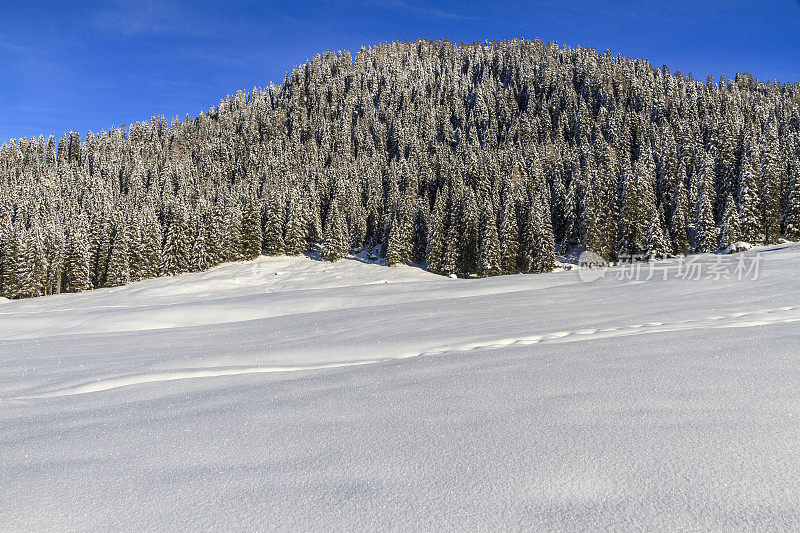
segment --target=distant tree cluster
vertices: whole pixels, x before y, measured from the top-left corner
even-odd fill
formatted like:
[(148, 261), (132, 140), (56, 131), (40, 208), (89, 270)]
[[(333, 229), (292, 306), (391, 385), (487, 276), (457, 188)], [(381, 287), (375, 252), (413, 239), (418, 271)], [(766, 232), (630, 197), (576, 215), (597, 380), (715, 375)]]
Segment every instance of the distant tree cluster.
[(535, 41), (515, 40), (469, 45), (421, 40), (362, 48), (353, 62), (350, 53), (325, 53), (294, 69), (282, 85), (235, 94), (193, 119), (167, 121), (162, 117), (96, 134), (14, 140), (0, 147), (0, 295), (17, 298), (121, 285), (141, 279), (202, 270), (224, 262), (278, 254), (299, 254), (318, 248), (322, 259), (334, 261), (368, 246), (391, 264), (422, 264), (435, 273), (484, 276), (553, 270), (556, 248), (585, 247), (610, 260), (629, 254), (651, 257), (713, 251), (740, 239), (760, 244), (800, 238), (800, 85), (759, 82), (748, 74), (702, 82), (643, 61)]

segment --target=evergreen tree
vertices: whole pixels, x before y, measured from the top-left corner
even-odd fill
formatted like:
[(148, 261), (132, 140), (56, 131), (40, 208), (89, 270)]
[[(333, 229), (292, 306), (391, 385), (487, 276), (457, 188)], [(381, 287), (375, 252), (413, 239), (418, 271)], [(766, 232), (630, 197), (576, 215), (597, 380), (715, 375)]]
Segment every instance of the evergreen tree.
[(115, 230), (108, 265), (108, 269), (105, 278), (105, 286), (110, 287), (115, 287), (124, 285), (130, 282), (131, 279), (128, 256), (129, 252), (126, 225), (122, 222), (115, 224)]
[(645, 253), (649, 259), (657, 259), (665, 257), (668, 255), (671, 247), (668, 242), (663, 230), (662, 218), (656, 211), (651, 218), (647, 233)]
[(183, 208), (179, 206), (172, 207), (168, 216), (168, 222), (167, 229), (165, 234), (161, 260), (161, 272), (166, 275), (175, 275), (189, 270), (189, 257), (191, 246), (191, 238), (187, 219)]
[(336, 198), (334, 198), (328, 211), (323, 236), (323, 240), (320, 257), (326, 261), (334, 262), (343, 258), (347, 255), (348, 247), (348, 237), (346, 221), (343, 213)]
[(722, 223), (719, 234), (719, 240), (718, 247), (723, 250), (739, 240), (739, 221), (737, 208), (730, 193), (727, 196), (722, 218)]
[(212, 258), (209, 252), (208, 239), (209, 229), (201, 220), (199, 222), (190, 254), (190, 270), (196, 272), (203, 271), (213, 266)]
[(476, 272), (478, 267), (479, 231), (479, 214), (476, 200), (472, 189), (466, 187), (465, 192), (461, 197), (460, 216), (460, 224), (457, 269), (460, 274), (464, 275)]
[(389, 266), (395, 266), (399, 264), (411, 264), (412, 260), (413, 246), (413, 228), (410, 215), (405, 201), (395, 212), (390, 229), (387, 249), (386, 254), (386, 259)]
[(753, 156), (749, 149), (745, 149), (742, 160), (739, 181), (739, 210), (740, 232), (741, 238), (750, 243), (757, 243), (763, 241), (763, 233), (761, 223), (761, 200), (759, 194), (758, 176), (754, 166)]
[(298, 255), (303, 253), (307, 249), (306, 236), (306, 225), (300, 203), (295, 192), (292, 191), (288, 205), (284, 243), (285, 247), (285, 253), (288, 255)]
[(684, 186), (685, 178), (685, 172), (682, 167), (676, 182), (672, 200), (672, 216), (670, 226), (670, 233), (672, 241), (672, 250), (675, 255), (687, 255), (689, 248), (687, 229), (688, 224), (687, 220), (688, 214), (688, 201)]
[(780, 235), (780, 189), (781, 183), (780, 166), (778, 159), (777, 132), (770, 130), (768, 144), (763, 148), (760, 180), (761, 196), (761, 221), (764, 237), (764, 244), (776, 244)]
[(245, 207), (241, 221), (240, 243), (239, 248), (241, 252), (241, 258), (245, 260), (250, 260), (259, 256), (261, 252), (263, 244), (263, 239), (261, 221), (262, 218), (259, 205), (253, 198), (246, 202)]
[(478, 274), (483, 277), (499, 275), (503, 272), (500, 253), (500, 243), (497, 230), (497, 225), (494, 219), (494, 211), (487, 199), (484, 204), (481, 214), (480, 221), (480, 240), (478, 266)]
[(426, 259), (429, 271), (437, 273), (444, 273), (444, 258), (448, 231), (447, 224), (447, 207), (444, 195), (441, 191), (437, 196), (432, 217), (432, 221), (426, 251)]
[(518, 268), (517, 261), (519, 253), (519, 233), (517, 221), (516, 209), (510, 192), (504, 196), (504, 202), (501, 217), (500, 232), (499, 236), (501, 240), (501, 268), (503, 273), (508, 274), (515, 274)]
[(67, 291), (72, 292), (77, 292), (90, 289), (92, 288), (90, 268), (90, 258), (88, 238), (85, 229), (77, 228), (68, 234), (67, 243), (66, 271), (65, 274)]
[(713, 181), (714, 177), (712, 164), (713, 160), (712, 155), (707, 155), (703, 160), (702, 165), (696, 178), (698, 183), (695, 202), (696, 206), (694, 224), (695, 233), (694, 240), (694, 249), (698, 252), (712, 252), (716, 250), (718, 241), (713, 212), (714, 207), (713, 188)]
[(428, 220), (429, 216), (427, 206), (424, 200), (418, 199), (415, 204), (415, 209), (413, 219), (413, 241), (412, 262), (418, 264), (424, 264), (426, 260), (426, 255), (429, 229)]
[(6, 235), (4, 243), (3, 264), (3, 278), (2, 282), (3, 292), (3, 296), (7, 298), (17, 298), (22, 296), (21, 283), (19, 276), (18, 266), (24, 261), (23, 254), (23, 247), (18, 232), (15, 228), (11, 228)]
[(794, 164), (790, 177), (788, 198), (787, 205), (787, 213), (785, 217), (785, 234), (786, 238), (792, 241), (800, 241), (800, 166)]
[(265, 221), (263, 232), (262, 253), (265, 255), (280, 255), (285, 253), (286, 246), (283, 238), (285, 227), (284, 229), (285, 204), (279, 200), (274, 200), (266, 206)]

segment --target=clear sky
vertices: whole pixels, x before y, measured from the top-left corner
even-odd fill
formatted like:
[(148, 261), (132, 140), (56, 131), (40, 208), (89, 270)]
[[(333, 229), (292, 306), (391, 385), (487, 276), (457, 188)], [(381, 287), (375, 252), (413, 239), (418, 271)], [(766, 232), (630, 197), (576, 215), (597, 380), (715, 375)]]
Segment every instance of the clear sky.
[(763, 79), (800, 82), (800, 0), (744, 0), (681, 1), (619, 0), (611, 2), (568, 0), (504, 2), (393, 0), (262, 1), (148, 0), (102, 1), (86, 0), (42, 1), (6, 0), (0, 3), (0, 143), (13, 137), (95, 131), (161, 114), (169, 117), (195, 115), (234, 91), (281, 82), (287, 70), (324, 50), (358, 50), (362, 45), (423, 37), (472, 42), (490, 39), (525, 37), (593, 47), (661, 64), (704, 80), (709, 74), (732, 76), (738, 71), (748, 71)]

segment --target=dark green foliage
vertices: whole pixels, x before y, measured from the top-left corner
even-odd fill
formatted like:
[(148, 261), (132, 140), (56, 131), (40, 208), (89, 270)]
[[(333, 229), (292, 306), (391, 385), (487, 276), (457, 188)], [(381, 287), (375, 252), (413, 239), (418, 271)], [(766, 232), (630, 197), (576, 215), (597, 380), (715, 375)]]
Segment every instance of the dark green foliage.
[(794, 241), (800, 241), (800, 164), (793, 165), (791, 174), (789, 180), (789, 188), (787, 202), (787, 212), (785, 218), (785, 232), (787, 239)]
[(266, 209), (265, 220), (263, 235), (262, 252), (266, 255), (280, 255), (285, 253), (286, 247), (284, 240), (285, 223), (286, 203), (279, 199), (275, 199), (269, 203)]
[(487, 200), (484, 204), (481, 214), (480, 221), (480, 240), (478, 264), (478, 274), (483, 277), (499, 275), (503, 272), (502, 267), (500, 251), (500, 244), (494, 212), (491, 205)]
[(240, 243), (239, 247), (241, 259), (248, 260), (254, 259), (260, 255), (262, 249), (263, 241), (260, 206), (255, 199), (249, 199), (245, 205), (241, 221)]
[(347, 254), (349, 246), (346, 221), (338, 200), (335, 198), (331, 203), (326, 220), (320, 257), (324, 260), (333, 262), (344, 258)]
[(209, 268), (222, 262), (254, 258), (261, 253), (296, 255), (321, 246), (321, 258), (334, 261), (366, 246), (386, 256), (389, 263), (426, 263), (432, 272), (465, 276), (553, 270), (556, 241), (564, 248), (585, 247), (612, 261), (620, 254), (659, 255), (713, 250), (735, 238), (758, 243), (778, 241), (781, 229), (788, 238), (800, 238), (800, 85), (761, 82), (746, 74), (719, 86), (586, 48), (562, 48), (537, 41), (517, 40), (457, 46), (444, 41), (418, 41), (363, 48), (354, 59), (349, 53), (325, 53), (293, 69), (282, 87), (272, 86), (228, 97), (195, 118), (169, 122), (162, 117), (94, 134), (11, 140), (0, 146), (0, 294), (15, 298), (78, 290)]
[(413, 228), (412, 219), (408, 203), (404, 201), (395, 211), (389, 233), (388, 244), (386, 254), (386, 258), (388, 266), (394, 266), (400, 264), (411, 264), (413, 251)]

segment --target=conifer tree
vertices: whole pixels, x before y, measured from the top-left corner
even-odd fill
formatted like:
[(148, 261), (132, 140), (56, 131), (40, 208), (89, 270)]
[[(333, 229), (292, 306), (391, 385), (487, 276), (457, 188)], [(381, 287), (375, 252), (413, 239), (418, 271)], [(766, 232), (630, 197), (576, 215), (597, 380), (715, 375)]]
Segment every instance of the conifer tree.
[(459, 257), (457, 266), (458, 272), (465, 275), (477, 272), (479, 242), (480, 238), (479, 233), (479, 213), (475, 196), (471, 188), (467, 187), (464, 194), (461, 196), (460, 221), (460, 241), (458, 247)]
[(303, 215), (302, 207), (295, 191), (293, 189), (288, 204), (286, 225), (284, 242), (286, 255), (298, 255), (304, 253), (307, 247), (306, 240), (306, 224)]
[(509, 193), (504, 196), (504, 201), (501, 216), (500, 234), (501, 242), (501, 268), (503, 273), (508, 274), (516, 274), (518, 267), (517, 263), (519, 252), (519, 234), (515, 204)]
[(428, 240), (429, 227), (428, 222), (429, 216), (426, 202), (422, 199), (418, 199), (415, 203), (415, 209), (413, 219), (413, 241), (412, 262), (418, 264), (424, 264), (426, 260), (426, 256)]
[(718, 241), (716, 226), (714, 222), (713, 174), (712, 155), (707, 155), (703, 158), (702, 165), (696, 178), (697, 184), (695, 204), (696, 206), (694, 224), (695, 233), (694, 240), (694, 249), (698, 252), (712, 252), (716, 250)]
[(262, 252), (266, 255), (280, 255), (285, 253), (286, 246), (283, 238), (284, 230), (285, 203), (278, 200), (274, 200), (266, 206), (265, 221), (263, 235)]
[(212, 258), (209, 253), (208, 238), (208, 227), (201, 221), (199, 221), (191, 249), (189, 261), (190, 261), (190, 270), (196, 272), (204, 271), (213, 266)]
[(723, 250), (739, 240), (739, 221), (737, 208), (730, 192), (726, 199), (722, 219), (722, 224), (719, 233), (719, 239), (718, 248)]
[(189, 258), (191, 243), (189, 228), (185, 213), (182, 207), (175, 206), (171, 208), (168, 218), (168, 224), (164, 240), (164, 244), (162, 254), (161, 272), (166, 275), (175, 275), (189, 270)]
[(618, 241), (618, 255), (634, 256), (644, 252), (647, 233), (650, 221), (647, 216), (645, 184), (640, 173), (635, 171), (631, 173), (625, 173), (622, 178), (622, 194)]
[(761, 201), (759, 194), (758, 176), (754, 166), (753, 155), (749, 149), (745, 148), (741, 165), (739, 181), (739, 210), (740, 232), (741, 238), (750, 243), (757, 243), (763, 241), (763, 232), (761, 222)]
[(16, 298), (21, 297), (20, 282), (18, 277), (19, 273), (18, 269), (20, 264), (24, 261), (22, 243), (18, 231), (11, 227), (5, 238), (4, 246), (3, 261), (3, 278), (2, 282), (3, 292), (3, 296), (7, 298)]
[(155, 216), (151, 214), (150, 216), (145, 218), (145, 228), (143, 234), (143, 241), (142, 268), (140, 275), (141, 279), (146, 279), (155, 277), (159, 275), (162, 262), (162, 242), (163, 238), (161, 226), (158, 222)]
[(426, 250), (426, 259), (429, 271), (437, 273), (444, 273), (444, 258), (447, 236), (447, 229), (446, 220), (447, 206), (444, 198), (445, 194), (440, 191), (436, 198)]
[(108, 265), (108, 269), (105, 278), (105, 286), (110, 287), (115, 287), (124, 285), (130, 282), (131, 278), (128, 256), (129, 252), (126, 225), (121, 221), (115, 224), (115, 229)]
[(242, 246), (244, 241), (242, 236), (243, 220), (243, 213), (237, 202), (232, 205), (229, 205), (224, 215), (224, 220), (222, 229), (223, 241), (223, 245), (221, 251), (221, 261), (239, 261), (244, 259), (245, 255), (245, 251)]
[(760, 180), (761, 196), (761, 223), (763, 230), (764, 244), (777, 244), (780, 233), (780, 188), (781, 184), (780, 165), (778, 161), (778, 148), (775, 129), (769, 132), (768, 144), (763, 148)]
[(670, 226), (670, 232), (672, 243), (672, 250), (675, 255), (686, 255), (689, 249), (688, 236), (687, 232), (688, 202), (684, 186), (685, 180), (685, 171), (682, 166), (679, 175), (672, 198), (672, 216)]
[(800, 241), (800, 167), (796, 163), (792, 168), (789, 180), (789, 187), (787, 203), (787, 213), (785, 217), (785, 235), (788, 240), (795, 241)]
[(502, 268), (500, 252), (500, 244), (498, 236), (496, 221), (494, 219), (494, 212), (490, 203), (486, 199), (481, 213), (480, 222), (480, 240), (478, 266), (478, 275), (485, 277), (498, 275), (502, 273)]
[(339, 205), (338, 199), (334, 198), (328, 211), (323, 236), (323, 240), (320, 257), (326, 261), (334, 262), (343, 258), (347, 255), (348, 247), (348, 235), (345, 217)]
[(659, 259), (667, 256), (671, 248), (664, 233), (662, 219), (658, 212), (655, 212), (651, 218), (647, 233), (645, 252), (648, 259)]
[(399, 264), (411, 264), (412, 260), (413, 246), (413, 227), (411, 221), (410, 215), (406, 206), (406, 202), (402, 202), (394, 214), (390, 229), (387, 249), (386, 254), (386, 258), (388, 266), (395, 266)]
[(240, 233), (241, 243), (238, 248), (241, 250), (241, 258), (245, 260), (250, 260), (259, 256), (261, 252), (263, 244), (263, 239), (261, 221), (262, 217), (259, 204), (253, 199), (249, 199), (246, 203), (241, 221), (241, 231)]
[(551, 272), (555, 267), (555, 241), (553, 232), (550, 212), (546, 197), (543, 195), (532, 201), (532, 213), (531, 220), (534, 221), (534, 237), (535, 247), (533, 268), (533, 272), (540, 273)]
[(67, 253), (65, 265), (66, 290), (70, 292), (77, 292), (87, 290), (92, 288), (90, 269), (90, 258), (88, 238), (85, 230), (77, 228), (68, 234), (66, 249)]

